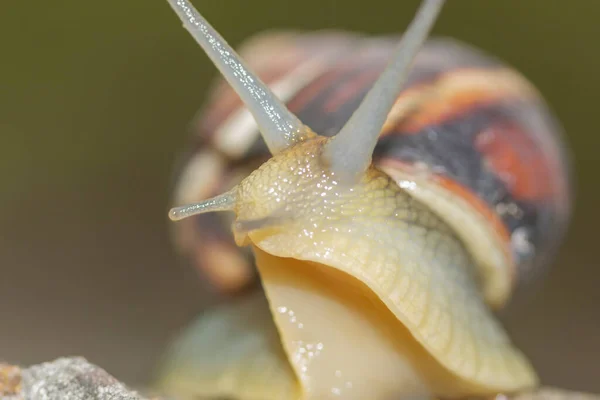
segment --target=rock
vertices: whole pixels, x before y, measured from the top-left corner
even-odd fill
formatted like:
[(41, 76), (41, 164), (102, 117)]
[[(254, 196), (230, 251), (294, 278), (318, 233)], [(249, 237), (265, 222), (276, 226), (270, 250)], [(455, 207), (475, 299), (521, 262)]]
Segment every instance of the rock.
[[(145, 397), (130, 389), (99, 367), (92, 364), (83, 358), (75, 357), (71, 358), (61, 358), (54, 361), (25, 368), (0, 363), (0, 400), (161, 400), (155, 397), (151, 398)], [(596, 395), (573, 392), (552, 388), (541, 388), (534, 392), (520, 394), (510, 397), (500, 395), (488, 400), (600, 400), (600, 396)]]
[(82, 358), (61, 358), (54, 361), (41, 364), (22, 369), (11, 365), (0, 364), (0, 400), (150, 400), (131, 390), (117, 380), (102, 369), (88, 362)]

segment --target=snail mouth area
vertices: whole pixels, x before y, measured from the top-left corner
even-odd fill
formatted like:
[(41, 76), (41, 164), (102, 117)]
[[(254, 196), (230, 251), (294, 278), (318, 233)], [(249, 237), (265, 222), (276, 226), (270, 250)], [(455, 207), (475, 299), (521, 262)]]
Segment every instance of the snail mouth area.
[[(387, 394), (367, 391), (375, 387), (392, 392), (402, 386), (410, 392), (398, 394), (410, 396), (427, 386), (434, 394), (452, 398), (473, 395), (487, 395), (528, 389), (537, 385), (537, 377), (529, 362), (518, 349), (513, 346), (507, 334), (484, 302), (473, 275), (473, 261), (458, 239), (441, 225), (419, 225), (396, 219), (382, 222), (372, 219), (351, 218), (352, 226), (329, 224), (329, 230), (308, 230), (305, 225), (288, 225), (285, 230), (276, 227), (248, 232), (248, 241), (253, 245), (258, 269), (271, 310), (291, 365), (308, 394), (316, 384), (317, 395), (308, 398), (327, 399), (327, 391), (340, 389), (331, 383), (337, 376), (337, 365), (352, 366), (357, 382), (365, 382), (364, 393), (354, 386), (353, 392), (359, 393), (359, 398), (386, 399)], [(316, 346), (320, 343), (329, 350), (320, 354), (316, 362), (314, 350), (311, 359), (306, 343)], [(315, 373), (305, 374), (310, 365)], [(399, 376), (406, 376), (406, 381), (400, 382)], [(328, 347), (323, 338), (330, 338)], [(309, 324), (315, 329), (310, 335)], [(394, 371), (389, 377), (385, 371)]]
[(456, 377), (444, 368), (417, 342), (409, 331), (368, 287), (355, 278), (343, 272), (319, 263), (274, 256), (254, 246), (258, 268), (269, 305), (281, 342), (304, 395), (303, 399), (380, 399), (385, 400), (397, 398), (428, 399), (435, 393), (458, 395), (464, 389), (456, 381)]

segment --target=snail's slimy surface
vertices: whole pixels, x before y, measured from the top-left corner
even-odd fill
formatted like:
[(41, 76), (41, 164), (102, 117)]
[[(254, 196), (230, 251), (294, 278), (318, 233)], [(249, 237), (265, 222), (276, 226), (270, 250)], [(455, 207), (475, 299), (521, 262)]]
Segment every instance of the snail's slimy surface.
[[(240, 183), (232, 196), (236, 218), (233, 228), (238, 245), (253, 245), (260, 275), (272, 315), (257, 326), (244, 312), (233, 312), (240, 319), (229, 318), (225, 324), (219, 316), (202, 330), (203, 350), (193, 358), (205, 360), (197, 382), (203, 380), (202, 393), (224, 393), (240, 400), (357, 399), (384, 400), (400, 398), (422, 398), (430, 393), (440, 397), (457, 398), (472, 395), (490, 395), (527, 389), (535, 385), (537, 379), (529, 363), (513, 345), (484, 302), (479, 281), (481, 277), (472, 256), (452, 228), (429, 207), (397, 184), (392, 178), (376, 168), (370, 168), (359, 183), (350, 187), (338, 184), (319, 156), (323, 139), (315, 139), (297, 145), (273, 157)], [(180, 373), (192, 377), (185, 367), (179, 367)], [(228, 363), (210, 361), (220, 359), (222, 353)], [(259, 341), (247, 341), (243, 332)], [(295, 388), (281, 396), (284, 387)], [(183, 360), (188, 363), (191, 356), (183, 354)]]
[(274, 257), (257, 249), (256, 255), (259, 268), (272, 313), (278, 327), (283, 345), (304, 391), (304, 399), (377, 399), (416, 398), (427, 398), (428, 390), (420, 369), (428, 365), (432, 374), (436, 365), (405, 329), (364, 286), (351, 277), (322, 265)]
[[(395, 319), (396, 324), (405, 328), (437, 363), (456, 376), (451, 385), (434, 378), (428, 385), (434, 393), (445, 396), (491, 394), (528, 389), (536, 384), (537, 378), (528, 361), (513, 344), (484, 301), (479, 282), (481, 277), (473, 258), (453, 229), (429, 207), (398, 186), (392, 178), (375, 168), (370, 168), (359, 183), (350, 187), (337, 183), (335, 174), (329, 172), (319, 156), (323, 139), (319, 138), (298, 145), (273, 157), (239, 184), (235, 210), (238, 221), (258, 221), (250, 229), (240, 230), (233, 226), (237, 244), (244, 245), (251, 244), (281, 261), (272, 263), (272, 269), (279, 269), (283, 275), (290, 272), (286, 262), (291, 259), (322, 264), (327, 271), (349, 276), (364, 286)], [(343, 296), (349, 285), (338, 284), (327, 286), (328, 296)], [(333, 329), (339, 324), (336, 312), (327, 312)], [(286, 333), (279, 326), (282, 340), (291, 355), (292, 344), (286, 344)], [(316, 286), (328, 274), (318, 273), (313, 281)], [(285, 298), (277, 307), (292, 307)], [(291, 285), (296, 284), (297, 276), (287, 278)], [(266, 294), (271, 299), (270, 286), (265, 283)], [(315, 302), (312, 310), (318, 310), (321, 303)]]

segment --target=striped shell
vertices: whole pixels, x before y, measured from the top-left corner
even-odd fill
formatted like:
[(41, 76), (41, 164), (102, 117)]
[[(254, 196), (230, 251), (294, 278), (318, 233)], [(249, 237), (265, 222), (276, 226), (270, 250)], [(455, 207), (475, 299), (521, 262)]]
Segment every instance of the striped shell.
[[(564, 232), (570, 213), (570, 194), (567, 163), (557, 126), (535, 89), (519, 74), (497, 61), (469, 47), (449, 39), (437, 39), (428, 41), (417, 57), (405, 88), (388, 117), (373, 156), (374, 164), (434, 210), (456, 231), (481, 267), (485, 296), (493, 307), (505, 304), (517, 283), (525, 281), (551, 260)], [(303, 122), (321, 135), (334, 136), (348, 119), (385, 66), (397, 41), (395, 37), (368, 38), (343, 32), (325, 32), (306, 34), (283, 32), (259, 36), (246, 42), (240, 50), (241, 56)], [(191, 147), (183, 160), (174, 198), (176, 204), (196, 202), (223, 192), (236, 184), (271, 156), (252, 117), (231, 88), (221, 79), (211, 92), (208, 102), (195, 121)], [(253, 257), (248, 250), (236, 246), (230, 233), (230, 216), (221, 214), (203, 214), (182, 222), (175, 227), (176, 245), (219, 290), (232, 292), (254, 281)], [(395, 117), (406, 112), (422, 95), (429, 98), (399, 122)]]

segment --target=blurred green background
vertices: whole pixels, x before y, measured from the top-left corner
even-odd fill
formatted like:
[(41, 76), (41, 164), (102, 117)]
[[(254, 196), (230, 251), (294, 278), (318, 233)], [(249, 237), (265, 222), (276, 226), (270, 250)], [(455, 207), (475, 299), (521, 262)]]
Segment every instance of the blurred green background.
[[(0, 9), (0, 246), (0, 359), (27, 364), (66, 355), (82, 355), (133, 385), (146, 382), (168, 338), (201, 310), (209, 297), (192, 270), (178, 263), (169, 242), (167, 212), (173, 162), (189, 135), (188, 124), (203, 100), (207, 85), (217, 72), (179, 23), (164, 0), (111, 0), (95, 1), (56, 0), (50, 1), (4, 1)], [(578, 190), (574, 220), (566, 244), (551, 272), (534, 293), (512, 308), (505, 319), (517, 344), (529, 355), (546, 383), (569, 388), (600, 392), (600, 277), (597, 242), (600, 167), (597, 99), (600, 94), (599, 1), (521, 0), (450, 0), (434, 33), (455, 37), (478, 46), (516, 66), (540, 88), (564, 125), (574, 156)], [(361, 0), (199, 0), (194, 3), (233, 45), (254, 33), (269, 28), (317, 29), (338, 28), (373, 33), (401, 32), (416, 10), (417, 1)]]

